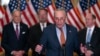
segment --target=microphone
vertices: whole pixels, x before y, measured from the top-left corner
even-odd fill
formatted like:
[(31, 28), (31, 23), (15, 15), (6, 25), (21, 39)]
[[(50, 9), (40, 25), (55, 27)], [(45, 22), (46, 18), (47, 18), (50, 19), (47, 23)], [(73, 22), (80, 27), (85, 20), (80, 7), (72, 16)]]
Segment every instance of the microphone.
[(61, 46), (62, 51), (62, 55), (65, 56), (66, 56), (65, 44), (62, 44), (62, 48)]
[[(92, 50), (91, 43), (89, 42), (87, 42), (86, 45), (87, 50)], [(90, 56), (95, 56), (93, 54)]]
[(91, 47), (91, 46), (90, 42), (87, 42), (86, 44), (86, 48), (89, 50), (93, 49)]

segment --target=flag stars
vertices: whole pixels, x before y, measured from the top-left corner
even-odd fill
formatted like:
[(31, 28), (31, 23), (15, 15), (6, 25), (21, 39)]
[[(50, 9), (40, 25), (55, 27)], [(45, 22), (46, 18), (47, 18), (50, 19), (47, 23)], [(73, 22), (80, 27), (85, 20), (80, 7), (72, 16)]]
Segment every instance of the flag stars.
[(31, 1), (34, 3), (35, 1), (36, 0)]
[(68, 3), (71, 3), (69, 0)]
[(13, 7), (10, 8), (13, 10)]

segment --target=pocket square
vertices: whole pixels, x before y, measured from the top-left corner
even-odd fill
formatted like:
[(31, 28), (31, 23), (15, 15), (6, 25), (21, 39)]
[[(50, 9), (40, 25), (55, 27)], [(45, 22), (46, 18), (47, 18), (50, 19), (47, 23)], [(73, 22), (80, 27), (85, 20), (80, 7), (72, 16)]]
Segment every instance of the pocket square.
[(22, 32), (22, 34), (25, 34), (27, 32)]

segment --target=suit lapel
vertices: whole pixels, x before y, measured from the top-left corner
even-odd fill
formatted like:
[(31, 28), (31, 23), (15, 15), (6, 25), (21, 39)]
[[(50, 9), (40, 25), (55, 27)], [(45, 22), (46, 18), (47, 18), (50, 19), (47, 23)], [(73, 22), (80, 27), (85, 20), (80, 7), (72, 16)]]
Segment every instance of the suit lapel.
[(38, 23), (38, 27), (37, 27), (41, 33), (43, 32), (41, 28), (41, 25), (39, 24)]
[(54, 28), (53, 32), (54, 31), (55, 43), (56, 41), (59, 46), (60, 47), (61, 47), (57, 34), (56, 27), (54, 25), (53, 30)]
[(11, 27), (12, 35), (17, 39), (16, 33), (12, 22), (11, 23)]
[(67, 43), (70, 43), (72, 35), (72, 30), (69, 28), (71, 27), (66, 24), (66, 31), (67, 29), (66, 34), (66, 42), (65, 46), (69, 44)]
[(20, 29), (19, 40), (21, 38), (23, 27), (21, 23), (20, 24)]
[(82, 36), (84, 37), (82, 38), (84, 42), (83, 41), (84, 45), (86, 43), (86, 39), (87, 29), (86, 27), (85, 29)]
[(91, 42), (92, 43), (93, 42), (96, 35), (97, 30), (95, 26), (91, 39), (90, 43)]

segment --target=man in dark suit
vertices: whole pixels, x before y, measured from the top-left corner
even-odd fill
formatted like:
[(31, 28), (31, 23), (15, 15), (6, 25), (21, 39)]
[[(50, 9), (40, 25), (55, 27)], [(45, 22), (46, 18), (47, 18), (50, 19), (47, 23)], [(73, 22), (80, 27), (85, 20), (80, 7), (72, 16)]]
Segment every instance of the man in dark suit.
[(52, 24), (47, 22), (47, 17), (48, 11), (45, 9), (42, 8), (38, 10), (39, 23), (38, 23), (30, 28), (29, 35), (29, 44), (31, 48), (33, 53), (31, 54), (34, 56), (38, 55), (39, 56), (44, 56), (44, 54), (43, 53), (39, 54), (36, 52), (35, 53), (35, 48), (37, 44), (39, 44), (41, 36), (43, 32), (43, 29), (49, 25)]
[(21, 11), (16, 9), (12, 12), (12, 18), (13, 16), (12, 22), (4, 26), (3, 31), (2, 43), (1, 43), (3, 48), (5, 49), (5, 56), (25, 56), (25, 52), (26, 52), (28, 48), (27, 47), (27, 33), (28, 29), (27, 25), (23, 24), (21, 21)]
[(43, 47), (46, 48), (46, 56), (73, 56), (73, 52), (76, 51), (79, 53), (79, 45), (77, 33), (77, 29), (76, 28), (65, 23), (66, 17), (67, 19), (66, 15), (66, 11), (62, 9), (58, 9), (56, 10), (55, 10), (54, 14), (55, 24), (47, 27), (48, 28), (45, 28), (41, 39), (40, 42), (40, 44), (36, 46), (36, 47), (35, 51), (39, 53), (41, 53), (41, 51)]
[(83, 29), (79, 31), (79, 35), (80, 43), (81, 44), (80, 47), (82, 53), (86, 55), (84, 56), (100, 56), (100, 28), (96, 27), (95, 25), (96, 19), (95, 15), (91, 14), (92, 13), (87, 13), (86, 18), (86, 28)]

